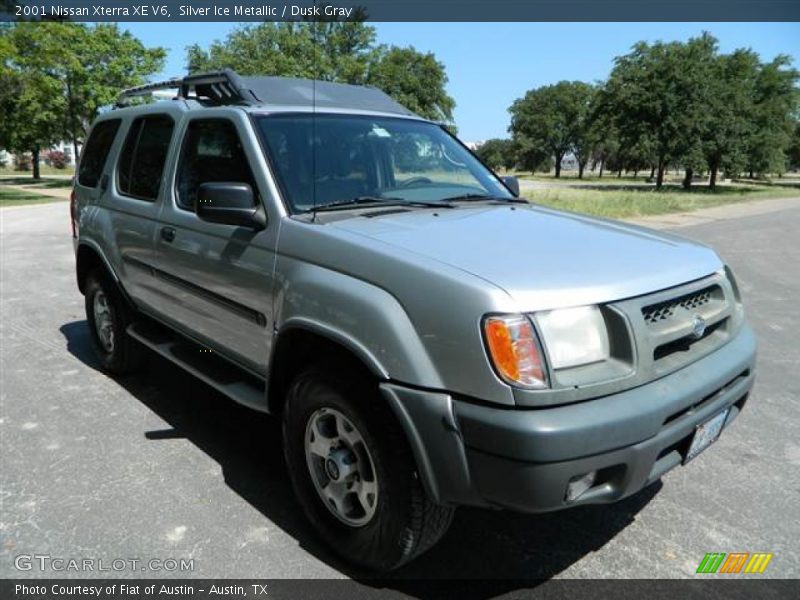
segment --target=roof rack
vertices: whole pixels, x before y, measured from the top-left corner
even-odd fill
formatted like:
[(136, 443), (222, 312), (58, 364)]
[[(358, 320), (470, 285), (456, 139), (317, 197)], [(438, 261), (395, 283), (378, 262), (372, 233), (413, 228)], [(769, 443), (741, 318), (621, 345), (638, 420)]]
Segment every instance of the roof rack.
[(351, 109), (414, 116), (414, 113), (377, 88), (298, 78), (269, 76), (243, 77), (231, 69), (225, 69), (220, 71), (198, 74), (140, 86), (124, 90), (118, 98), (115, 107), (125, 106), (135, 97), (147, 95), (160, 90), (177, 89), (176, 99), (192, 99), (209, 106), (232, 105), (265, 105), (289, 107), (308, 107), (314, 109)]
[(151, 94), (155, 91), (167, 89), (179, 89), (176, 98), (193, 99), (219, 105), (234, 104), (259, 104), (260, 100), (246, 85), (242, 78), (230, 68), (221, 71), (197, 74), (139, 86), (124, 90), (117, 99), (116, 107), (126, 106), (132, 98)]

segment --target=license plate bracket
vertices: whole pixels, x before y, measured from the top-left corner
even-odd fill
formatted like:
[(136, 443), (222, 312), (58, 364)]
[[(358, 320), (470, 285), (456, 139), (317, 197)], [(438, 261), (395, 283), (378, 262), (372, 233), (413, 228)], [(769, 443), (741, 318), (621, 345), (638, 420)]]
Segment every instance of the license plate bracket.
[(729, 409), (726, 409), (696, 427), (689, 449), (683, 462), (686, 464), (705, 450), (718, 439), (720, 435), (728, 416)]

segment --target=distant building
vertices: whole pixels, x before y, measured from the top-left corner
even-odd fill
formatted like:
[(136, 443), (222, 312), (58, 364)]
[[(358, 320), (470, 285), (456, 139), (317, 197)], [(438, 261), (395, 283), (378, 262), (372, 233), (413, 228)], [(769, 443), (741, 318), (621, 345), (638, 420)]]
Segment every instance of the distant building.
[(575, 156), (571, 154), (567, 154), (569, 155), (564, 156), (561, 162), (561, 169), (568, 171), (574, 170), (578, 170), (578, 162)]
[(471, 150), (474, 151), (476, 150), (485, 143), (485, 140), (479, 140), (481, 141), (465, 142), (464, 141), (464, 145)]

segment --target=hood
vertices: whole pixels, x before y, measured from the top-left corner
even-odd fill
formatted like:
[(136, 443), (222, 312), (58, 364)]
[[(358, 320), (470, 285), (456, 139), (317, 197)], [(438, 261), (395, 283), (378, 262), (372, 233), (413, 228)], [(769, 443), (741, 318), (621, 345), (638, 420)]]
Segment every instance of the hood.
[(711, 248), (678, 237), (631, 225), (533, 206), (514, 206), (480, 205), (438, 210), (413, 210), (378, 216), (361, 216), (330, 222), (328, 226), (400, 248), (464, 271), (502, 288), (518, 303), (522, 311), (608, 302), (650, 293), (707, 276), (722, 267), (721, 261)]

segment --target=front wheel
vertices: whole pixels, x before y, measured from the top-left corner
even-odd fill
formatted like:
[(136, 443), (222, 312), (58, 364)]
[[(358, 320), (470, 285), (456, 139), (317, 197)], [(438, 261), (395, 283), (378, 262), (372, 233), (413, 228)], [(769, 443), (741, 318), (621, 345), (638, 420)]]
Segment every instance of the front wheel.
[(330, 547), (345, 560), (370, 569), (384, 571), (399, 567), (429, 549), (444, 535), (452, 519), (453, 509), (435, 504), (428, 499), (417, 476), (415, 463), (404, 434), (373, 383), (350, 370), (317, 368), (307, 370), (297, 377), (290, 387), (283, 422), (285, 455), (293, 486), (306, 515)]

